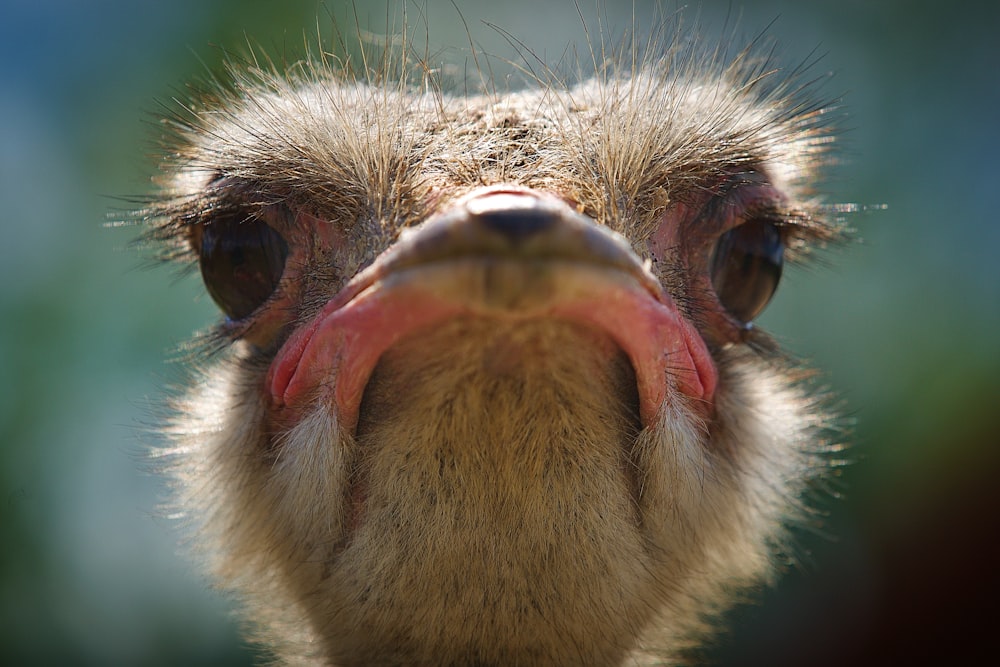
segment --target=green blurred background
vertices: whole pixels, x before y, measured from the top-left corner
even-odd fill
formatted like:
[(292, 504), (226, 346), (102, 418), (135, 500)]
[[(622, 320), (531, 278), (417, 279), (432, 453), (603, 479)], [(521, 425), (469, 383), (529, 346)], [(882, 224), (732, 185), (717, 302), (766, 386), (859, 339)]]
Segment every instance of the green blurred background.
[[(699, 11), (708, 36), (719, 34), (732, 9), (748, 39), (772, 22), (781, 62), (794, 67), (816, 49), (824, 55), (814, 73), (835, 73), (822, 91), (833, 98), (843, 93), (849, 116), (842, 123), (841, 165), (830, 174), (830, 201), (889, 207), (849, 217), (863, 239), (833, 256), (828, 267), (791, 271), (762, 323), (799, 354), (823, 368), (856, 425), (855, 444), (822, 532), (801, 535), (801, 562), (775, 588), (732, 614), (731, 627), (704, 656), (718, 665), (978, 664), (995, 633), (1000, 582), (1000, 442), (996, 432), (1000, 406), (1000, 229), (994, 209), (1000, 186), (1000, 89), (999, 4), (982, 2), (947, 10), (938, 2), (840, 0), (811, 3), (773, 1), (750, 3), (708, 2)], [(246, 665), (256, 657), (240, 640), (223, 601), (214, 595), (178, 552), (175, 527), (155, 512), (163, 481), (147, 471), (141, 433), (155, 419), (163, 385), (179, 371), (166, 360), (175, 346), (217, 317), (194, 277), (180, 279), (169, 269), (142, 269), (143, 257), (128, 247), (138, 230), (104, 228), (107, 215), (127, 207), (120, 198), (148, 194), (159, 105), (220, 66), (222, 46), (241, 52), (246, 34), (272, 54), (300, 55), (303, 31), (328, 33), (331, 13), (353, 32), (352, 10), (335, 2), (141, 1), (5, 0), (0, 7), (0, 543), (0, 663), (7, 665)], [(583, 32), (577, 10), (569, 0), (546, 3), (518, 1), (487, 9), (488, 2), (458, 2), (478, 42), (493, 53), (508, 53), (508, 46), (483, 20), (502, 26), (554, 60)], [(409, 5), (410, 18), (430, 25), (432, 44), (456, 47), (443, 59), (464, 63), (469, 48), (457, 11), (447, 2)], [(377, 33), (386, 27), (386, 4), (357, 2), (359, 22)], [(628, 27), (630, 9), (606, 9), (612, 32)], [(579, 0), (593, 28), (593, 1)], [(653, 16), (646, 2), (635, 2), (638, 16)]]

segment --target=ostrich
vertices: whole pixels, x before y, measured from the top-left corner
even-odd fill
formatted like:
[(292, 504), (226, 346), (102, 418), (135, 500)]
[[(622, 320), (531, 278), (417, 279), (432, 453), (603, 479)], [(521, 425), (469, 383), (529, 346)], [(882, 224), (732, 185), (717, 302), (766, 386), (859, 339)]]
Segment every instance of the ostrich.
[(750, 587), (770, 580), (788, 546), (788, 527), (809, 517), (803, 497), (829, 466), (829, 419), (805, 372), (753, 323), (778, 286), (784, 261), (801, 261), (839, 234), (812, 188), (831, 138), (822, 110), (796, 75), (780, 75), (750, 48), (728, 60), (668, 37), (596, 59), (593, 74), (568, 83), (536, 62), (529, 86), (462, 95), (448, 90), (430, 67), (386, 54), (357, 71), (346, 59), (319, 56), (286, 68), (234, 67), (232, 85), (177, 112), (156, 199), (140, 214), (165, 255), (197, 268), (225, 318), (204, 338), (204, 354), (173, 404), (164, 453), (200, 556), (218, 585), (238, 599), (249, 635), (282, 663), (334, 665), (603, 665), (671, 663), (708, 635), (717, 616)]

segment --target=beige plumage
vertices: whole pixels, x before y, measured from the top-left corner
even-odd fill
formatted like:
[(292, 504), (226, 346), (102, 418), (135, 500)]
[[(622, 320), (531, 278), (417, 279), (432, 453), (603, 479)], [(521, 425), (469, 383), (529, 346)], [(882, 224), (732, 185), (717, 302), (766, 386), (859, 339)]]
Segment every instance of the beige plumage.
[(332, 60), (311, 61), (283, 72), (236, 71), (233, 90), (179, 113), (158, 201), (142, 213), (169, 256), (199, 263), (209, 292), (226, 314), (166, 429), (178, 501), (217, 583), (239, 597), (253, 636), (284, 662), (330, 664), (607, 665), (670, 662), (710, 630), (712, 617), (748, 587), (771, 577), (790, 523), (803, 518), (802, 494), (827, 465), (827, 419), (801, 371), (751, 321), (771, 296), (784, 256), (799, 260), (837, 234), (811, 190), (829, 138), (819, 110), (796, 83), (746, 51), (730, 62), (656, 39), (643, 54), (625, 50), (577, 85), (541, 77), (522, 90), (463, 96), (440, 90), (428, 69), (384, 59), (371, 71), (352, 74)]

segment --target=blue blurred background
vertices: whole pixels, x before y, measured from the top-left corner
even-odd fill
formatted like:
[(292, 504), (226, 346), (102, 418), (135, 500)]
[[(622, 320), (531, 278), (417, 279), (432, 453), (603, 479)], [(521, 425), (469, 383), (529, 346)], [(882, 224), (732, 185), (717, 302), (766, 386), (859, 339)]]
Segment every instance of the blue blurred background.
[[(861, 239), (833, 255), (827, 267), (791, 271), (762, 322), (796, 352), (822, 368), (856, 424), (851, 466), (836, 483), (843, 499), (828, 504), (824, 530), (801, 536), (801, 560), (775, 588), (732, 614), (730, 628), (703, 657), (718, 665), (976, 664), (994, 641), (1000, 585), (1000, 437), (1000, 229), (994, 207), (1000, 182), (1000, 73), (1000, 4), (982, 2), (946, 11), (940, 2), (836, 0), (811, 3), (772, 0), (743, 6), (739, 25), (749, 39), (766, 27), (779, 44), (779, 59), (792, 68), (816, 49), (824, 54), (814, 73), (835, 73), (822, 91), (831, 97), (846, 93), (839, 166), (830, 173), (829, 200), (886, 208), (849, 217)], [(225, 601), (215, 596), (178, 552), (175, 526), (155, 513), (164, 483), (147, 471), (141, 434), (154, 420), (164, 384), (179, 371), (166, 360), (176, 345), (218, 316), (194, 277), (179, 278), (170, 269), (142, 269), (143, 257), (128, 246), (139, 230), (104, 228), (104, 220), (129, 206), (120, 198), (149, 194), (159, 106), (221, 66), (222, 47), (245, 53), (245, 34), (278, 58), (302, 53), (303, 32), (330, 34), (330, 14), (353, 33), (353, 10), (338, 3), (175, 0), (171, 2), (5, 0), (0, 7), (0, 531), (0, 663), (10, 665), (246, 665), (256, 656), (239, 638)], [(483, 21), (497, 24), (555, 60), (583, 30), (573, 2), (458, 2), (479, 44), (502, 54), (510, 49)], [(466, 32), (450, 2), (410, 4), (410, 20), (430, 23), (432, 44), (455, 47), (445, 59), (461, 63), (468, 55)], [(699, 11), (707, 35), (719, 34), (735, 2), (706, 2)], [(386, 4), (356, 1), (359, 23), (376, 32), (386, 29)], [(605, 9), (610, 28), (617, 33), (630, 25), (630, 10)], [(589, 25), (595, 26), (592, 1), (580, 0)], [(635, 2), (639, 17), (653, 16), (647, 2)]]

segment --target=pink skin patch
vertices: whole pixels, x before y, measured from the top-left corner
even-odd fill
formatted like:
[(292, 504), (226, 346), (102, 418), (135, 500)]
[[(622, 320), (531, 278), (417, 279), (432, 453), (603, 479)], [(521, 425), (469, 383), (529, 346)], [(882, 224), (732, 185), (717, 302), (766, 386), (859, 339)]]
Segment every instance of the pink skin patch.
[(556, 261), (548, 291), (521, 308), (499, 308), (487, 305), (474, 291), (460, 286), (475, 282), (470, 278), (490, 259), (454, 257), (444, 260), (387, 271), (379, 260), (358, 275), (325, 306), (308, 325), (296, 331), (280, 349), (269, 370), (267, 385), (278, 417), (293, 419), (316, 400), (333, 402), (342, 427), (354, 432), (364, 389), (381, 355), (401, 340), (427, 328), (458, 317), (489, 317), (512, 321), (545, 319), (567, 321), (606, 333), (628, 355), (636, 375), (641, 423), (646, 427), (656, 423), (662, 404), (676, 391), (688, 397), (697, 411), (710, 414), (718, 373), (700, 334), (677, 310), (671, 299), (651, 277), (639, 278), (622, 269), (579, 261)]
[[(362, 393), (381, 354), (401, 340), (419, 330), (459, 316), (481, 314), (474, 306), (434, 293), (416, 281), (395, 281), (391, 284), (373, 284), (344, 303), (335, 296), (308, 326), (295, 333), (283, 346), (271, 366), (268, 381), (274, 406), (283, 412), (290, 409), (293, 415), (314, 399), (332, 399), (342, 425), (349, 430), (355, 429)], [(673, 377), (674, 387), (709, 411), (717, 380), (714, 364), (698, 332), (678, 312), (665, 296), (658, 300), (637, 284), (595, 280), (597, 291), (590, 291), (586, 298), (567, 298), (530, 311), (501, 315), (510, 318), (541, 318), (560, 319), (605, 331), (628, 356), (635, 371), (643, 426), (653, 425), (668, 394), (668, 376)]]

